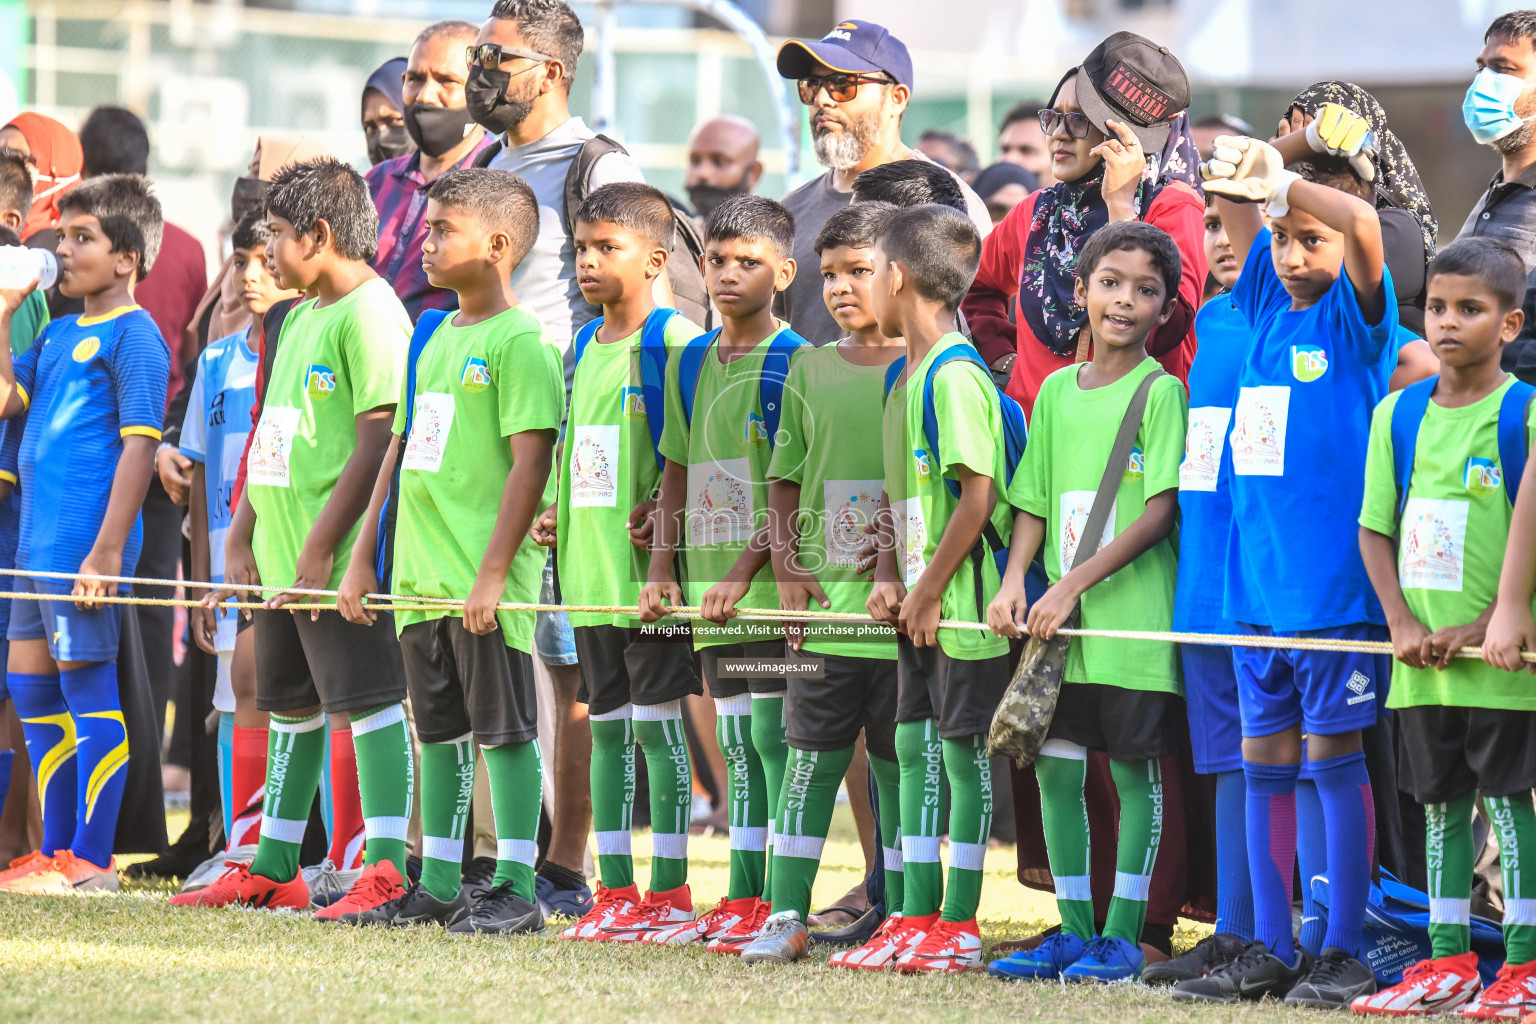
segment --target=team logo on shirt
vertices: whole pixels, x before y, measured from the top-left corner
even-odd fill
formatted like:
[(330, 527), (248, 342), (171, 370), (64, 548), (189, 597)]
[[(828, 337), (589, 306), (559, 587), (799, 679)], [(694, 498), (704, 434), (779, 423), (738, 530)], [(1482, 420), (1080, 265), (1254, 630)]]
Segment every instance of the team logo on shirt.
[(1464, 473), (1464, 485), (1468, 492), (1476, 496), (1485, 496), (1502, 488), (1502, 470), (1490, 459), (1474, 457), (1469, 457), (1466, 462)]
[(639, 418), (647, 416), (643, 387), (633, 386), (623, 386), (621, 390), (621, 401), (623, 414), (629, 417)]
[(924, 449), (917, 449), (913, 451), (918, 486), (925, 486), (931, 481), (932, 463), (929, 453)]
[(461, 371), (461, 385), (467, 392), (476, 393), (483, 391), (490, 386), (491, 380), (486, 359), (470, 356), (466, 360)]
[(758, 446), (768, 442), (768, 432), (766, 422), (762, 415), (754, 413), (748, 413), (745, 425), (745, 438), (748, 444)]
[(1317, 380), (1325, 374), (1329, 365), (1327, 352), (1319, 346), (1291, 346), (1292, 372), (1295, 379), (1304, 383)]
[(1133, 447), (1128, 458), (1127, 466), (1123, 474), (1123, 480), (1130, 481), (1143, 478), (1145, 469), (1145, 455), (1139, 447)]
[(85, 363), (95, 356), (99, 352), (100, 344), (98, 337), (92, 336), (77, 343), (72, 352), (72, 358), (79, 363)]
[(312, 364), (307, 367), (306, 374), (306, 389), (308, 396), (311, 400), (319, 400), (330, 396), (336, 390), (336, 377), (334, 371), (326, 366), (318, 364)]

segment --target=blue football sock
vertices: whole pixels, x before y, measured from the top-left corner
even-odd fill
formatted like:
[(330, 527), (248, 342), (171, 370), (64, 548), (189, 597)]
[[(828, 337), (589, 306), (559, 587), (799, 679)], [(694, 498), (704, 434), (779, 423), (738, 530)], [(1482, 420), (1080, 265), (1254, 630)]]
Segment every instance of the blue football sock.
[(0, 815), (3, 815), (6, 800), (8, 793), (11, 773), (13, 768), (14, 750), (0, 750)]
[(217, 759), (221, 804), (226, 842), (231, 834), (233, 822), (233, 784), (232, 780), (233, 754), (234, 714), (230, 712), (220, 712), (217, 742)]
[(1358, 958), (1363, 942), (1363, 921), (1368, 899), (1371, 867), (1371, 850), (1374, 840), (1374, 804), (1363, 752), (1355, 752), (1333, 758), (1309, 762), (1309, 769), (1319, 794), (1325, 827), (1330, 899), (1327, 930), (1323, 942), (1324, 947), (1337, 947)]
[(40, 850), (47, 857), (70, 846), (76, 827), (77, 777), (75, 724), (64, 701), (58, 675), (7, 672), (7, 686), (21, 722), (27, 750), (37, 784), (43, 819), (43, 832)]
[(1234, 935), (1248, 942), (1253, 940), (1254, 904), (1247, 849), (1246, 812), (1247, 787), (1244, 772), (1236, 770), (1216, 774), (1216, 819), (1217, 897), (1216, 932)]
[(1254, 938), (1264, 942), (1281, 962), (1293, 966), (1296, 954), (1291, 920), (1292, 890), (1296, 851), (1296, 816), (1295, 793), (1299, 764), (1263, 765), (1244, 761), (1244, 769), (1247, 785), (1246, 818), (1250, 874), (1254, 901)]
[(103, 869), (110, 865), (129, 759), (128, 740), (118, 689), (116, 661), (103, 661), (60, 672), (61, 689), (76, 727), (78, 792), (75, 835), (70, 846), (75, 856)]
[(1302, 925), (1298, 941), (1301, 947), (1315, 957), (1323, 948), (1329, 913), (1314, 900), (1312, 879), (1319, 875), (1328, 876), (1327, 830), (1319, 791), (1308, 766), (1297, 785), (1296, 807), (1297, 811), (1298, 865), (1301, 883)]

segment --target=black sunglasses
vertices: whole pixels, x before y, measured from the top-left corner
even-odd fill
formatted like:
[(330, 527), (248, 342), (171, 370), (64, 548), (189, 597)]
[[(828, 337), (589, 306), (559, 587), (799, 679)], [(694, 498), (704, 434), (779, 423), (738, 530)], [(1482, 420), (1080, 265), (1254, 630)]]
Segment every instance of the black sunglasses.
[(540, 52), (489, 44), (470, 45), (466, 49), (467, 64), (472, 67), (477, 65), (486, 70), (496, 70), (506, 61), (520, 58), (538, 62), (544, 62), (556, 59)]
[(1076, 139), (1085, 139), (1093, 125), (1085, 114), (1078, 112), (1062, 112), (1047, 108), (1038, 110), (1038, 117), (1043, 133), (1047, 136), (1054, 135), (1064, 122), (1068, 137)]
[(852, 74), (836, 74), (824, 76), (806, 77), (798, 80), (798, 89), (801, 102), (806, 106), (814, 103), (818, 94), (825, 89), (833, 103), (849, 102), (856, 97), (860, 84), (870, 84), (887, 85), (894, 84), (892, 79), (884, 75)]

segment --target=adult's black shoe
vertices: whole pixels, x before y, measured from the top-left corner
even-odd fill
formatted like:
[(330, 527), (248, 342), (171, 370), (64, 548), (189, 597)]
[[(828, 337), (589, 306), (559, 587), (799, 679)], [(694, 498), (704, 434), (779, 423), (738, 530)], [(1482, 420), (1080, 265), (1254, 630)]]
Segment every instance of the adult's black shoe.
[(884, 920), (884, 915), (878, 906), (872, 906), (850, 924), (836, 929), (814, 930), (809, 933), (813, 943), (835, 946), (860, 946), (869, 939)]
[(1348, 1009), (1355, 997), (1374, 993), (1377, 987), (1374, 973), (1357, 959), (1338, 947), (1326, 947), (1306, 973), (1285, 997), (1286, 1004), (1321, 1009)]
[(405, 896), (395, 902), (392, 914), (386, 923), (392, 927), (408, 927), (420, 925), (448, 927), (468, 916), (474, 901), (465, 887), (461, 887), (452, 901), (441, 901), (424, 887), (418, 884), (410, 889)]
[(1142, 982), (1151, 986), (1173, 985), (1205, 976), (1215, 969), (1236, 960), (1245, 950), (1246, 944), (1237, 936), (1227, 933), (1218, 933), (1203, 939), (1194, 947), (1180, 956), (1146, 966), (1141, 973)]
[(494, 887), (482, 895), (471, 907), (468, 914), (448, 928), (449, 933), (459, 935), (486, 934), (536, 934), (544, 931), (544, 917), (537, 905), (514, 894), (511, 882), (506, 882)]
[(1273, 954), (1262, 941), (1255, 941), (1247, 946), (1235, 960), (1213, 969), (1204, 976), (1179, 983), (1172, 990), (1174, 1000), (1220, 1002), (1258, 1001), (1267, 997), (1279, 999), (1287, 995), (1308, 969), (1300, 959), (1295, 967), (1288, 966)]

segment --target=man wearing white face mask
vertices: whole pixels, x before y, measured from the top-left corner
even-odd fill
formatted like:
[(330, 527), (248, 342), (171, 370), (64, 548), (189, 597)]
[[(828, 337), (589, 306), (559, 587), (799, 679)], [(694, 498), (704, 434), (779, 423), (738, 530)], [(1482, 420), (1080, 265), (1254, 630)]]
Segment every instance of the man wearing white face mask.
[(1536, 10), (1517, 10), (1497, 17), (1485, 34), (1485, 46), (1477, 57), (1478, 71), (1464, 101), (1463, 115), (1469, 129), (1478, 143), (1494, 147), (1502, 156), (1502, 167), (1472, 211), (1458, 237), (1487, 236), (1510, 243), (1521, 253), (1528, 273), (1536, 269), (1536, 16)]

